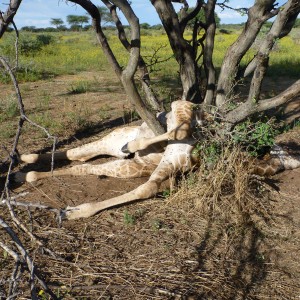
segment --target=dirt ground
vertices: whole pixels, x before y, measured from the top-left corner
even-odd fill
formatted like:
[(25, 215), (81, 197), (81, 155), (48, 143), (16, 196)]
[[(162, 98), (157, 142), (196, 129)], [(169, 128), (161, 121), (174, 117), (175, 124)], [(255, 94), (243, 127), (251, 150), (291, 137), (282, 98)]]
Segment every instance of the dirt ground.
[[(164, 198), (163, 193), (169, 182), (163, 185), (161, 194), (156, 198), (105, 211), (88, 219), (58, 222), (55, 213), (47, 210), (16, 208), (17, 216), (47, 248), (56, 253), (54, 258), (23, 233), (12, 225), (20, 236), (43, 277), (57, 296), (65, 299), (300, 299), (300, 169), (284, 172), (266, 180), (260, 187), (268, 189), (268, 200), (255, 199), (266, 214), (259, 209), (253, 209), (253, 217), (242, 222), (232, 220), (227, 224), (209, 215), (204, 215), (191, 199)], [(98, 139), (117, 126), (125, 126), (124, 110), (130, 111), (131, 107), (115, 78), (102, 74), (83, 73), (79, 75), (60, 77), (47, 81), (22, 84), (25, 107), (29, 111), (34, 110), (37, 102), (36, 95), (47, 94), (50, 99), (49, 110), (52, 116), (59, 116), (63, 110), (70, 111), (79, 107), (89, 107), (91, 123), (87, 130), (75, 130), (66, 126), (59, 136), (58, 149), (68, 149)], [(135, 188), (147, 179), (122, 179), (66, 176), (41, 180), (37, 183), (11, 184), (12, 195), (26, 193), (19, 201), (42, 204), (59, 209), (85, 202), (99, 201), (120, 195)], [(21, 153), (44, 152), (51, 150), (51, 141), (40, 135), (33, 136), (27, 129), (22, 136), (18, 149)], [(70, 83), (80, 80), (96, 80), (100, 84), (97, 90), (83, 94), (68, 95)], [(13, 260), (3, 255), (0, 259), (0, 289), (6, 290), (13, 267)], [(21, 278), (19, 299), (29, 299), (28, 273), (24, 272)], [(20, 165), (14, 170), (50, 170), (50, 164)], [(109, 115), (99, 121), (99, 110), (110, 106)], [(55, 164), (55, 168), (68, 167), (79, 162), (60, 162)], [(4, 205), (0, 216), (9, 221), (9, 213)], [(104, 157), (91, 161), (96, 164), (112, 159)], [(0, 240), (8, 241), (6, 234), (1, 229)], [(41, 299), (48, 299), (41, 287), (39, 291)], [(2, 141), (8, 149), (12, 139)], [(272, 86), (275, 91), (279, 84), (274, 81)], [(4, 92), (12, 93), (7, 85)], [(5, 299), (4, 292), (0, 292), (1, 299)], [(300, 130), (294, 135), (300, 139)], [(5, 159), (5, 153), (1, 153), (1, 160)], [(139, 124), (139, 120), (132, 123)]]

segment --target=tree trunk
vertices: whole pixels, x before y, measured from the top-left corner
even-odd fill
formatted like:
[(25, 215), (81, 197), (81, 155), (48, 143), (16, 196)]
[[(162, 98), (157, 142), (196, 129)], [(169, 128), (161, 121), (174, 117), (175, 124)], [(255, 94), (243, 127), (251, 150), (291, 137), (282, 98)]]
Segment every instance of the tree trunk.
[(179, 69), (180, 77), (182, 85), (182, 99), (198, 103), (202, 102), (202, 99), (200, 91), (200, 87), (197, 69), (196, 59), (196, 55), (193, 48), (183, 37), (183, 29), (180, 25), (177, 15), (171, 2), (166, 0), (151, 0), (151, 2), (155, 8), (161, 20), (169, 39), (170, 44), (176, 59), (179, 65)]
[(243, 57), (253, 43), (263, 24), (267, 20), (271, 17), (274, 16), (277, 11), (272, 11), (275, 0), (256, 0), (254, 5), (249, 9), (249, 16), (243, 31), (235, 43), (232, 44), (227, 51), (221, 67), (218, 83), (217, 90), (216, 101), (216, 105), (220, 110), (224, 109), (224, 105), (226, 100), (229, 96), (233, 86), (234, 86), (240, 62)]
[(209, 0), (205, 8), (206, 24), (206, 39), (204, 49), (204, 64), (207, 80), (206, 92), (204, 102), (207, 105), (212, 105), (213, 103), (216, 85), (216, 74), (213, 62), (213, 54), (215, 34), (216, 29), (215, 16), (214, 17), (215, 12), (215, 8), (216, 0)]
[(128, 65), (123, 69), (122, 69), (113, 53), (101, 28), (101, 18), (97, 7), (91, 2), (87, 0), (70, 0), (70, 1), (78, 4), (84, 8), (92, 17), (93, 26), (96, 32), (97, 38), (101, 45), (103, 51), (121, 82), (131, 102), (140, 116), (147, 124), (156, 135), (164, 133), (164, 129), (158, 121), (155, 116), (142, 100), (140, 94), (139, 94), (134, 81), (134, 74), (135, 74), (139, 63), (140, 55), (140, 31), (139, 22), (130, 5), (126, 0), (116, 0), (110, 1), (120, 9), (129, 23), (131, 28), (131, 38)]
[(8, 28), (9, 24), (13, 22), (13, 19), (22, 1), (23, 0), (10, 0), (10, 3), (5, 13), (0, 12), (0, 38), (2, 37), (7, 28)]

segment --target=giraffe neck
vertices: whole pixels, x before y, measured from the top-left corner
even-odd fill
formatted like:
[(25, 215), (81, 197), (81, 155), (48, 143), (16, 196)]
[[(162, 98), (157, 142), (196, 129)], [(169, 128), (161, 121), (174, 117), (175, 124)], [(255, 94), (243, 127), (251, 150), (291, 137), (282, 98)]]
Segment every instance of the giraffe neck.
[(300, 154), (298, 153), (291, 153), (288, 151), (284, 150), (281, 146), (277, 145), (276, 145), (270, 150), (271, 158), (267, 160), (258, 161), (258, 162), (255, 167), (255, 173), (262, 176), (270, 176), (282, 171), (294, 169), (300, 167)]

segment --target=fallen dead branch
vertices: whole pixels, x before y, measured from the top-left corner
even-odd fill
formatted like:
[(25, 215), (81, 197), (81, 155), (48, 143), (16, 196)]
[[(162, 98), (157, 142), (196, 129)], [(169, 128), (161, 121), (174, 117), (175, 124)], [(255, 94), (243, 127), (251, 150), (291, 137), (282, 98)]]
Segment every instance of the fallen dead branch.
[[(31, 288), (31, 295), (32, 299), (37, 300), (38, 298), (36, 291), (35, 284), (34, 282), (36, 278), (41, 286), (53, 299), (58, 299), (47, 286), (44, 281), (37, 272), (34, 265), (22, 243), (16, 234), (8, 224), (0, 217), (0, 226), (4, 228), (4, 230), (8, 233), (15, 245), (19, 253), (18, 255), (15, 251), (10, 249), (3, 243), (0, 244), (1, 247), (4, 246), (3, 249), (8, 251), (7, 253), (11, 255), (14, 259), (17, 265), (21, 262), (26, 265), (30, 274), (30, 280), (29, 280)], [(15, 278), (15, 269), (12, 274), (12, 278)], [(13, 293), (15, 289), (14, 287), (9, 293)], [(12, 294), (8, 294), (8, 298), (12, 298)], [(16, 286), (15, 280), (13, 285)]]
[[(39, 247), (43, 247), (46, 252), (55, 257), (57, 256), (49, 249), (43, 246), (43, 243), (37, 239), (17, 217), (13, 209), (13, 201), (11, 196), (9, 187), (10, 183), (10, 177), (13, 166), (16, 164), (18, 155), (17, 147), (24, 122), (26, 121), (44, 131), (48, 137), (53, 139), (53, 150), (51, 167), (53, 171), (54, 161), (54, 153), (56, 142), (56, 137), (54, 137), (43, 127), (30, 120), (26, 115), (18, 83), (13, 72), (8, 63), (4, 58), (0, 56), (0, 62), (6, 71), (10, 76), (16, 92), (20, 114), (17, 130), (11, 152), (9, 154), (10, 161), (3, 191), (0, 199), (2, 204), (6, 205), (10, 214), (11, 220), (15, 226), (36, 242)], [(15, 266), (11, 275), (11, 280), (6, 296), (7, 299), (16, 299), (18, 295), (17, 291), (18, 281), (21, 275), (19, 266), (26, 265), (28, 271), (30, 276), (29, 280), (31, 297), (32, 299), (37, 300), (38, 298), (36, 290), (35, 278), (39, 283), (47, 294), (49, 294), (52, 299), (57, 299), (54, 293), (49, 289), (44, 281), (38, 273), (33, 262), (18, 236), (6, 222), (0, 217), (0, 224), (8, 234), (14, 243), (19, 253), (11, 249), (5, 243), (1, 242), (0, 246), (15, 260)]]

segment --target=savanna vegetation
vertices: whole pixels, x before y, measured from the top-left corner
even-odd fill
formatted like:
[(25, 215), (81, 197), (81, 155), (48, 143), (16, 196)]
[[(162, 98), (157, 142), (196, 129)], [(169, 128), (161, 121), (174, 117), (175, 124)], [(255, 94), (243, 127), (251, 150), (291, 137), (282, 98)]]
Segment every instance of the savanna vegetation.
[[(299, 244), (299, 227), (295, 227), (290, 212), (292, 208), (283, 208), (284, 197), (275, 193), (274, 183), (250, 175), (249, 156), (262, 157), (273, 146), (277, 135), (300, 125), (296, 117), (285, 123), (284, 105), (297, 99), (299, 92), (293, 85), (300, 77), (300, 52), (299, 3), (290, 0), (288, 8), (277, 7), (273, 1), (256, 1), (251, 10), (242, 11), (249, 15), (248, 24), (221, 24), (214, 10), (215, 1), (198, 1), (195, 8), (183, 7), (180, 12), (172, 11), (172, 1), (152, 1), (164, 25), (153, 26), (140, 22), (140, 37), (136, 31), (136, 21), (125, 14), (131, 9), (128, 1), (102, 1), (108, 8), (91, 7), (89, 1), (71, 1), (84, 7), (91, 16), (96, 35), (87, 18), (69, 16), (67, 29), (60, 19), (52, 19), (53, 29), (22, 28), (19, 32), (17, 50), (15, 46), (16, 32), (5, 32), (6, 23), (0, 23), (0, 56), (10, 67), (11, 73), (4, 65), (0, 74), (1, 87), (0, 112), (1, 167), (4, 191), (1, 199), (6, 199), (0, 219), (3, 230), (0, 235), (1, 259), (0, 297), (12, 299), (166, 299), (295, 299), (300, 293), (299, 261), (295, 258)], [(55, 215), (63, 205), (57, 203), (58, 199), (67, 204), (84, 197), (98, 200), (100, 179), (67, 179), (62, 183), (58, 181), (47, 181), (44, 185), (29, 187), (29, 202), (48, 205), (39, 209), (15, 207), (8, 200), (21, 193), (8, 176), (12, 170), (25, 167), (17, 165), (17, 152), (48, 151), (56, 147), (68, 147), (79, 143), (78, 139), (88, 141), (117, 125), (134, 122), (141, 118), (159, 131), (159, 127), (152, 119), (157, 108), (169, 110), (170, 102), (182, 98), (202, 105), (216, 118), (204, 131), (205, 139), (197, 144), (195, 150), (203, 161), (198, 171), (177, 178), (177, 186), (171, 189), (164, 187), (154, 202), (139, 203), (105, 212), (86, 221), (56, 223)], [(239, 59), (228, 58), (241, 37), (246, 37), (251, 26), (257, 29), (252, 42)], [(253, 104), (254, 110), (266, 99), (271, 103), (281, 93), (287, 100), (269, 110), (253, 111), (243, 103)], [(25, 105), (26, 117), (20, 113), (19, 100), (11, 83), (16, 78)], [(130, 26), (114, 26), (118, 21), (116, 6), (127, 16)], [(298, 191), (286, 196), (295, 205)], [(100, 187), (102, 193), (110, 191), (113, 183)], [(114, 184), (119, 188), (133, 184), (129, 181)], [(224, 71), (227, 62), (231, 62), (237, 68)], [(163, 13), (167, 10), (174, 17), (172, 22)], [(278, 24), (268, 18), (279, 15)], [(20, 121), (25, 121), (20, 135)], [(183, 65), (184, 57), (191, 65)], [(140, 46), (134, 43), (135, 38), (140, 40)], [(287, 92), (290, 85), (295, 94)], [(22, 1), (10, 1), (12, 6)], [(133, 53), (140, 58), (134, 62)], [(135, 103), (140, 97), (143, 105)], [(286, 18), (286, 22), (280, 23), (280, 18)], [(208, 44), (213, 40), (213, 50)], [(264, 44), (271, 38), (271, 45)], [(126, 71), (133, 73), (126, 78)], [(296, 132), (294, 140), (300, 139)], [(178, 1), (185, 5), (189, 1)], [(103, 17), (100, 21), (97, 11)]]

